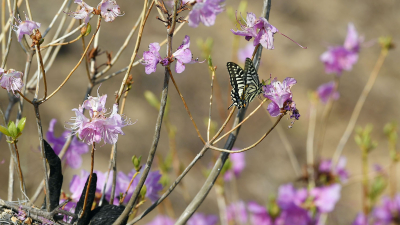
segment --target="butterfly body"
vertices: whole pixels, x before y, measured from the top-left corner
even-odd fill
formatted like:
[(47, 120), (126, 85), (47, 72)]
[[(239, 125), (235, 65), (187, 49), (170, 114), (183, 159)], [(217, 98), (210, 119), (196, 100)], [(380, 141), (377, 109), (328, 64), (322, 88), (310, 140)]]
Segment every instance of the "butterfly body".
[(227, 65), (228, 71), (230, 75), (230, 82), (232, 87), (231, 96), (233, 102), (228, 109), (234, 105), (239, 109), (243, 107), (247, 107), (248, 104), (257, 96), (262, 93), (262, 84), (259, 80), (257, 72), (250, 58), (246, 58), (245, 66), (244, 70), (237, 64), (232, 62), (228, 62)]

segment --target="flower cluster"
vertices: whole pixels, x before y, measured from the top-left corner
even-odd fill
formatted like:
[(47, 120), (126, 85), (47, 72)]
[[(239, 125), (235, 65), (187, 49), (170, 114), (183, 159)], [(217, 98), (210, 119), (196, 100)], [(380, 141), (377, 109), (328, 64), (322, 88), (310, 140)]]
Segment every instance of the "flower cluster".
[(75, 12), (69, 12), (68, 14), (73, 16), (76, 19), (83, 19), (85, 24), (89, 22), (91, 13), (92, 14), (101, 15), (105, 20), (105, 22), (111, 22), (115, 20), (115, 18), (122, 15), (119, 7), (115, 0), (103, 0), (98, 4), (97, 8), (92, 7), (86, 3), (82, 0), (75, 0), (74, 3), (76, 3), (80, 6), (80, 10)]
[(321, 55), (320, 60), (324, 63), (325, 67), (325, 72), (329, 74), (331, 73), (335, 73), (339, 76), (342, 74), (343, 70), (350, 71), (352, 67), (358, 60), (358, 54), (360, 49), (360, 45), (363, 41), (364, 37), (359, 37), (355, 28), (351, 22), (348, 26), (348, 33), (345, 41), (343, 46), (328, 47), (328, 50)]
[(340, 182), (343, 183), (347, 182), (349, 176), (348, 172), (345, 168), (347, 161), (348, 160), (344, 157), (340, 157), (339, 161), (335, 167), (332, 167), (332, 160), (330, 159), (321, 160), (318, 167), (318, 171), (317, 172), (319, 181), (322, 183)]
[(336, 91), (335, 90), (335, 83), (334, 81), (330, 81), (332, 82), (325, 83), (321, 85), (317, 88), (317, 93), (319, 98), (322, 102), (326, 104), (330, 98), (337, 100), (340, 96), (340, 94)]
[[(188, 220), (187, 225), (216, 225), (218, 222), (218, 217), (214, 215), (206, 215), (202, 213), (196, 213)], [(163, 215), (157, 215), (151, 222), (146, 224), (147, 225), (171, 225), (175, 224), (175, 221), (167, 216)]]
[[(160, 182), (161, 175), (159, 171), (150, 171), (144, 185), (146, 186), (146, 197), (150, 199), (152, 202), (156, 201), (159, 197), (159, 193), (163, 188)], [(82, 176), (74, 175), (70, 183), (69, 189), (71, 193), (71, 198), (74, 202), (78, 201), (81, 195), (85, 185), (88, 176), (90, 175), (88, 171), (82, 170), (80, 175)], [(130, 173), (126, 174), (120, 171), (117, 174), (115, 195), (113, 204), (119, 205), (119, 199), (120, 193), (124, 193), (128, 188), (130, 181), (133, 176), (135, 172), (133, 169)], [(96, 193), (101, 194), (104, 185), (106, 181), (107, 172), (103, 173), (100, 171), (94, 171), (97, 175), (98, 179), (96, 185)], [(124, 203), (127, 203), (132, 195), (141, 177), (141, 172), (135, 178), (132, 183), (124, 200)], [(111, 195), (111, 189), (113, 173), (112, 170), (109, 175), (105, 192), (105, 199), (109, 202)]]
[[(82, 159), (81, 155), (87, 153), (89, 150), (88, 145), (82, 142), (75, 138), (74, 138), (66, 151), (65, 155), (66, 163), (72, 168), (77, 169), (81, 167), (82, 163)], [(46, 134), (47, 139), (46, 139), (53, 149), (56, 154), (60, 153), (65, 143), (67, 138), (71, 135), (71, 131), (64, 131), (60, 137), (55, 137), (54, 132), (54, 127), (57, 121), (56, 119), (52, 119), (50, 122), (49, 128), (47, 133)]]
[[(216, 18), (216, 17), (219, 13), (223, 12), (223, 5), (220, 5), (226, 0), (197, 0), (190, 13), (189, 14), (189, 26), (193, 27), (197, 27), (201, 21), (205, 26), (210, 26), (214, 25)], [(184, 4), (192, 2), (189, 0), (185, 0), (181, 2), (185, 3)]]
[(287, 77), (289, 78), (285, 78), (283, 82), (277, 81), (277, 77), (271, 81), (271, 84), (263, 86), (263, 92), (265, 97), (271, 100), (271, 103), (269, 104), (267, 109), (271, 116), (275, 117), (288, 112), (290, 113), (290, 118), (298, 120), (300, 116), (299, 112), (296, 107), (296, 105), (292, 98), (291, 87), (298, 82), (293, 78)]
[(26, 20), (24, 21), (21, 20), (19, 16), (18, 17), (16, 20), (18, 24), (19, 25), (13, 25), (13, 29), (16, 33), (18, 37), (18, 41), (20, 42), (24, 34), (31, 36), (30, 35), (34, 34), (34, 30), (40, 28), (41, 24), (34, 21), (29, 20), (29, 19), (26, 15)]
[[(116, 104), (113, 105), (113, 109), (109, 117), (106, 117), (107, 113), (105, 106), (107, 95), (99, 96), (99, 93), (97, 97), (89, 96), (87, 100), (84, 101), (82, 106), (79, 106), (79, 109), (74, 108), (73, 110), (77, 116), (71, 119), (76, 121), (68, 124), (72, 125), (71, 129), (72, 131), (71, 135), (78, 134), (79, 138), (89, 145), (94, 143), (98, 143), (102, 140), (106, 143), (113, 144), (117, 142), (118, 138), (118, 134), (124, 135), (122, 128), (128, 125), (132, 125), (131, 120), (124, 118), (118, 114), (118, 105)], [(90, 119), (86, 117), (83, 113), (83, 109), (88, 110), (90, 115)]]
[(18, 96), (18, 93), (15, 92), (20, 92), (20, 91), (23, 86), (24, 85), (22, 80), (23, 74), (22, 72), (16, 71), (12, 69), (7, 70), (9, 71), (4, 71), (4, 69), (0, 68), (0, 86), (4, 89), (5, 89), (9, 92), (11, 91), (14, 95)]
[(400, 210), (400, 194), (398, 194), (392, 198), (387, 196), (386, 196), (381, 199), (381, 203), (380, 205), (375, 207), (367, 218), (364, 213), (359, 213), (353, 223), (353, 225), (386, 225), (397, 224), (399, 220)]
[(256, 46), (260, 44), (267, 49), (275, 49), (273, 44), (274, 40), (274, 35), (279, 30), (269, 23), (267, 19), (260, 17), (258, 20), (254, 13), (247, 13), (247, 20), (244, 20), (245, 24), (242, 24), (238, 18), (237, 20), (240, 26), (241, 30), (233, 31), (235, 30), (231, 29), (232, 33), (236, 35), (244, 36), (247, 41), (250, 41), (254, 37), (253, 45)]
[(203, 63), (198, 61), (198, 59), (193, 60), (192, 54), (190, 48), (189, 50), (190, 44), (190, 37), (186, 35), (182, 43), (178, 49), (174, 52), (170, 58), (166, 57), (162, 59), (159, 52), (160, 47), (159, 43), (151, 43), (149, 46), (149, 51), (145, 51), (143, 54), (143, 58), (141, 62), (145, 66), (145, 70), (146, 74), (150, 74), (156, 71), (157, 66), (160, 62), (164, 67), (168, 65), (176, 59), (177, 61), (175, 69), (176, 73), (182, 73), (185, 69), (185, 64), (190, 64), (198, 62)]
[[(341, 186), (338, 184), (322, 187), (317, 187), (308, 192), (306, 188), (296, 189), (291, 184), (281, 185), (278, 192), (278, 196), (276, 200), (271, 201), (267, 208), (253, 201), (247, 203), (241, 202), (234, 203), (227, 207), (227, 214), (228, 222), (236, 221), (240, 224), (262, 225), (295, 224), (315, 224), (321, 213), (327, 213), (332, 211), (336, 203), (340, 197)], [(312, 212), (315, 212), (314, 216)]]

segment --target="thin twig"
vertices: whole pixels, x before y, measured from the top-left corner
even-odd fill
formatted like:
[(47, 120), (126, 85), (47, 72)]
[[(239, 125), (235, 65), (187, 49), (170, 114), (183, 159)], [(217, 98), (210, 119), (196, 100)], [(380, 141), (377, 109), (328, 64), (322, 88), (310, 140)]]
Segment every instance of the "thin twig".
[(130, 222), (127, 224), (131, 225), (134, 224), (143, 218), (150, 212), (160, 204), (163, 200), (169, 196), (175, 188), (186, 175), (192, 168), (195, 164), (204, 154), (207, 150), (207, 148), (205, 147), (203, 147), (199, 154), (197, 154), (195, 158), (192, 161), (185, 169), (176, 179), (170, 186), (166, 192), (155, 202), (140, 215)]
[(93, 141), (91, 152), (91, 169), (87, 186), (85, 195), (83, 208), (81, 214), (81, 216), (83, 216), (86, 208), (88, 195), (89, 193), (90, 186), (92, 181), (93, 170), (94, 166), (94, 156), (95, 148), (95, 144)]
[(61, 46), (70, 44), (75, 42), (79, 40), (82, 36), (82, 35), (81, 33), (78, 37), (70, 41), (61, 43), (55, 43), (46, 45), (42, 47), (41, 46), (41, 50), (43, 50), (51, 46)]
[(212, 142), (214, 144), (218, 142), (226, 136), (228, 135), (239, 127), (253, 115), (254, 115), (254, 113), (269, 99), (265, 99), (258, 105), (260, 106), (257, 106), (255, 110), (254, 110), (242, 121), (230, 130), (216, 140)]
[(46, 79), (44, 66), (42, 57), (40, 49), (40, 45), (38, 44), (38, 45), (34, 47), (36, 47), (37, 55), (39, 62), (40, 68), (41, 70), (44, 83), (44, 89), (45, 87), (44, 94), (44, 100), (47, 96), (47, 83)]
[[(5, 67), (9, 52), (11, 44), (12, 38), (12, 29), (10, 29), (9, 32), (8, 36), (8, 40), (6, 48), (5, 53), (3, 56), (3, 60), (1, 65), (2, 66), (0, 67), (4, 69)], [(13, 15), (10, 15), (10, 22), (13, 23), (14, 23), (15, 18), (17, 9), (17, 4), (16, 0), (14, 0), (14, 11)], [(10, 5), (10, 2), (9, 3)]]
[(126, 197), (131, 186), (133, 182), (136, 177), (140, 172), (141, 171), (136, 171), (134, 175), (133, 175), (129, 184), (126, 190), (123, 195), (124, 196), (120, 199), (119, 203), (120, 202), (121, 205), (124, 201), (125, 197)]
[(207, 142), (211, 141), (210, 140), (210, 135), (211, 119), (212, 107), (213, 91), (213, 86), (215, 75), (215, 68), (210, 68), (211, 70), (212, 75), (211, 82), (211, 88), (210, 101), (209, 114), (207, 130)]
[(280, 121), (283, 118), (284, 114), (281, 114), (271, 128), (256, 142), (248, 147), (245, 148), (240, 150), (233, 151), (231, 150), (218, 148), (213, 146), (209, 146), (209, 148), (218, 151), (223, 152), (227, 152), (231, 154), (234, 153), (238, 153), (247, 151), (255, 147), (266, 137), (270, 134), (270, 133), (276, 126)]
[(45, 187), (46, 193), (46, 209), (49, 213), (50, 209), (50, 195), (48, 179), (48, 172), (46, 158), (43, 140), (43, 133), (42, 129), (41, 120), (39, 112), (39, 105), (36, 101), (35, 104), (33, 104), (35, 111), (36, 120), (38, 129), (40, 147), (41, 151), (42, 159), (44, 170)]
[[(46, 38), (45, 37), (51, 29), (53, 26), (58, 17), (63, 11), (63, 9), (67, 3), (69, 1), (71, 5), (72, 0), (64, 0), (64, 1), (60, 8), (55, 15), (53, 19), (48, 27), (42, 35), (42, 38)], [(62, 26), (60, 22), (61, 28)], [(67, 14), (64, 15), (67, 16)]]
[(357, 102), (343, 136), (342, 136), (333, 156), (333, 161), (332, 166), (336, 166), (336, 164), (337, 164), (344, 147), (348, 140), (352, 132), (357, 121), (359, 115), (367, 97), (373, 86), (381, 68), (385, 60), (389, 50), (387, 48), (383, 48), (373, 70), (372, 71), (368, 81), (365, 86)]
[(236, 107), (232, 108), (228, 116), (223, 124), (219, 130), (214, 136), (211, 140), (210, 142), (213, 142), (222, 132), (225, 128), (227, 124), (231, 118), (235, 110), (235, 108)]
[(26, 189), (23, 176), (21, 166), (19, 155), (18, 149), (17, 146), (16, 141), (13, 141), (15, 152), (15, 154), (17, 159), (18, 173), (19, 171), (20, 186), (23, 198), (25, 198), (24, 195), (25, 192), (26, 194)]
[(315, 129), (316, 121), (316, 108), (315, 103), (312, 99), (310, 105), (310, 112), (309, 125), (307, 139), (307, 149), (306, 153), (307, 159), (307, 169), (309, 186), (309, 190), (311, 190), (315, 187), (314, 166), (314, 148), (313, 150), (314, 144)]
[(193, 118), (187, 105), (185, 100), (184, 100), (183, 96), (179, 90), (179, 89), (174, 79), (171, 71), (169, 67), (166, 67), (166, 68), (168, 71), (170, 77), (179, 95), (180, 96), (186, 110), (195, 128), (198, 135), (198, 136), (203, 143), (204, 144), (206, 143), (202, 136), (201, 135), (199, 130)]
[[(88, 44), (86, 49), (85, 50), (76, 66), (75, 66), (59, 87), (52, 93), (46, 98), (41, 101), (40, 104), (43, 103), (49, 99), (61, 89), (68, 80), (78, 67), (80, 65), (86, 54), (98, 31), (100, 27), (100, 23), (98, 23), (97, 28), (91, 39)], [(99, 21), (101, 21), (101, 17), (99, 17)]]

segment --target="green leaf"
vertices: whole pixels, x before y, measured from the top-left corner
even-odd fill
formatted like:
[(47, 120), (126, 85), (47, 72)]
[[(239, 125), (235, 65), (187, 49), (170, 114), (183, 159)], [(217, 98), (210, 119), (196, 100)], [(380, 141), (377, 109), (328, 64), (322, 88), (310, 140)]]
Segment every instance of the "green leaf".
[(9, 133), (12, 138), (16, 138), (18, 134), (18, 132), (14, 122), (12, 122), (9, 124), (8, 131)]
[(9, 133), (7, 128), (3, 126), (0, 125), (0, 132), (7, 136), (10, 136), (10, 133)]
[(26, 117), (24, 117), (18, 122), (17, 129), (18, 133), (22, 133), (22, 132), (24, 129), (26, 121)]

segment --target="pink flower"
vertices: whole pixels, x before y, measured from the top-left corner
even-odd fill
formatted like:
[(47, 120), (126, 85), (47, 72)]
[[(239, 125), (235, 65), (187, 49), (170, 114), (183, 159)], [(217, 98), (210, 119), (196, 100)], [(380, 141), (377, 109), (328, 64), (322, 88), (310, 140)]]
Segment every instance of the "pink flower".
[(314, 199), (314, 203), (318, 210), (323, 213), (328, 213), (334, 210), (335, 205), (340, 198), (341, 185), (339, 184), (333, 184), (333, 185), (321, 187), (317, 187), (313, 189), (312, 188), (310, 195), (315, 198)]
[(293, 118), (297, 120), (300, 116), (295, 103), (292, 99), (291, 87), (298, 82), (293, 78), (287, 77), (281, 84), (276, 78), (272, 80), (270, 85), (263, 86), (264, 96), (272, 101), (268, 106), (267, 110), (268, 110), (271, 116), (275, 117), (281, 115), (283, 111), (287, 111), (291, 112), (290, 118)]
[(41, 24), (30, 20), (27, 17), (25, 21), (22, 21), (18, 15), (18, 19), (16, 19), (16, 20), (19, 25), (13, 25), (13, 29), (17, 34), (19, 43), (24, 35), (30, 35), (35, 33), (33, 31), (40, 28)]
[(206, 215), (202, 213), (196, 213), (188, 220), (187, 225), (216, 225), (218, 222), (218, 216), (214, 215)]
[[(70, 167), (75, 169), (79, 168), (82, 164), (82, 159), (81, 155), (87, 153), (89, 150), (88, 146), (84, 143), (75, 138), (74, 138), (71, 143), (65, 154), (65, 158), (66, 162)], [(55, 137), (54, 132), (54, 127), (57, 120), (53, 118), (50, 122), (49, 128), (47, 133), (46, 134), (47, 141), (50, 143), (55, 153), (58, 154), (60, 153), (66, 141), (66, 137), (70, 136), (71, 131), (64, 131), (62, 135), (59, 137)]]
[(151, 222), (146, 224), (147, 225), (174, 225), (175, 223), (175, 221), (167, 216), (161, 215), (157, 215)]
[(93, 97), (89, 96), (87, 100), (84, 100), (83, 107), (89, 110), (90, 115), (90, 119), (83, 115), (83, 109), (81, 105), (78, 109), (74, 109), (76, 116), (71, 119), (76, 121), (68, 124), (72, 125), (72, 135), (78, 134), (80, 139), (89, 145), (95, 143), (99, 143), (102, 139), (106, 145), (106, 143), (113, 144), (117, 142), (118, 138), (118, 134), (124, 135), (122, 128), (123, 127), (134, 124), (128, 119), (122, 118), (118, 113), (118, 105), (116, 104), (113, 105), (113, 110), (108, 118), (106, 115), (107, 110), (104, 107), (107, 95), (103, 96)]
[(359, 37), (357, 33), (353, 24), (349, 22), (348, 29), (348, 33), (345, 41), (343, 46), (329, 47), (328, 51), (324, 52), (320, 57), (320, 60), (324, 63), (325, 67), (325, 72), (329, 74), (331, 73), (335, 73), (340, 76), (343, 70), (350, 71), (352, 67), (358, 60), (358, 56), (360, 45), (363, 41), (363, 37)]
[(248, 220), (248, 217), (245, 203), (242, 201), (237, 201), (239, 202), (231, 203), (226, 209), (226, 211), (228, 223), (231, 222), (235, 221), (239, 223), (240, 224), (246, 224)]
[(141, 63), (141, 64), (145, 65), (145, 70), (146, 74), (150, 74), (156, 71), (157, 64), (162, 60), (162, 59), (159, 52), (160, 48), (160, 47), (159, 43), (151, 43), (149, 46), (149, 51), (145, 51), (143, 54), (143, 59)]
[(83, 0), (75, 0), (74, 3), (76, 3), (81, 6), (81, 9), (79, 11), (75, 12), (69, 12), (68, 15), (72, 15), (75, 19), (84, 19), (84, 23), (86, 24), (88, 23), (90, 19), (90, 15), (93, 13), (94, 9), (94, 8), (85, 3)]
[(193, 7), (189, 14), (189, 26), (193, 27), (197, 27), (201, 21), (205, 26), (210, 26), (214, 25), (216, 19), (216, 15), (217, 15), (222, 12), (223, 12), (223, 7), (221, 4), (226, 0), (197, 0), (195, 5)]
[[(234, 177), (232, 176), (238, 177), (244, 169), (246, 167), (245, 154), (243, 151), (242, 153), (238, 153), (230, 154), (229, 158), (232, 164), (232, 168), (226, 171), (224, 175), (224, 180), (227, 181), (231, 180)], [(232, 150), (239, 150), (234, 148), (233, 148)]]
[(255, 202), (249, 202), (247, 206), (250, 213), (250, 218), (251, 224), (258, 225), (271, 225), (275, 224), (268, 213), (267, 209), (263, 206), (262, 206)]
[(12, 69), (8, 70), (5, 74), (4, 71), (1, 67), (0, 69), (0, 75), (1, 77), (0, 82), (0, 86), (4, 89), (5, 89), (9, 92), (11, 91), (14, 95), (18, 96), (18, 93), (16, 94), (17, 91), (20, 91), (24, 84), (23, 83), (22, 79), (23, 73)]
[(347, 171), (345, 167), (346, 166), (347, 160), (345, 157), (340, 157), (337, 165), (335, 166), (337, 167), (332, 168), (332, 160), (330, 159), (321, 160), (318, 170), (321, 173), (326, 173), (330, 174), (327, 176), (332, 176), (338, 177), (341, 182), (346, 182), (349, 176)]
[(332, 81), (321, 85), (317, 88), (317, 92), (318, 96), (323, 103), (327, 103), (330, 98), (332, 97), (332, 99), (336, 100), (338, 99), (340, 95), (337, 91), (335, 92), (334, 93), (335, 86), (335, 82)]
[(105, 22), (110, 22), (114, 21), (116, 17), (121, 16), (122, 16), (120, 9), (115, 0), (101, 0), (103, 1), (99, 4), (101, 12), (101, 16), (105, 19)]
[(255, 48), (253, 44), (249, 43), (246, 46), (246, 47), (239, 49), (237, 53), (238, 60), (241, 62), (245, 62), (246, 58), (251, 58), (254, 50)]
[(183, 64), (190, 64), (198, 62), (198, 59), (194, 60), (192, 60), (192, 54), (190, 48), (189, 50), (190, 42), (190, 37), (187, 35), (186, 35), (182, 43), (178, 49), (171, 55), (177, 60), (176, 67), (175, 69), (177, 73), (182, 73), (185, 69), (185, 65)]
[(278, 32), (278, 29), (276, 28), (267, 21), (267, 19), (261, 17), (260, 19), (263, 23), (263, 25), (259, 32), (255, 38), (254, 42), (254, 46), (258, 45), (260, 43), (265, 48), (270, 50), (274, 49), (274, 44), (273, 46), (274, 38), (274, 34)]
[(81, 170), (81, 176), (75, 175), (72, 177), (69, 188), (70, 192), (72, 193), (71, 198), (76, 202), (78, 202), (84, 188), (85, 184), (86, 181), (89, 175), (90, 175), (88, 171), (84, 170)]
[(274, 35), (279, 30), (269, 23), (267, 19), (260, 17), (258, 20), (254, 13), (247, 13), (247, 22), (245, 19), (245, 26), (238, 20), (241, 30), (235, 31), (231, 29), (232, 33), (236, 35), (244, 36), (247, 41), (251, 40), (254, 37), (253, 47), (261, 43), (262, 46), (267, 49), (274, 49), (273, 40), (274, 42)]
[(240, 26), (241, 30), (234, 31), (232, 28), (231, 31), (234, 35), (244, 36), (247, 41), (251, 40), (254, 36), (254, 38), (257, 37), (258, 33), (258, 29), (262, 28), (264, 24), (263, 25), (263, 21), (257, 19), (256, 15), (253, 13), (247, 13), (247, 20), (244, 20), (245, 24), (243, 24), (237, 19), (238, 22)]

